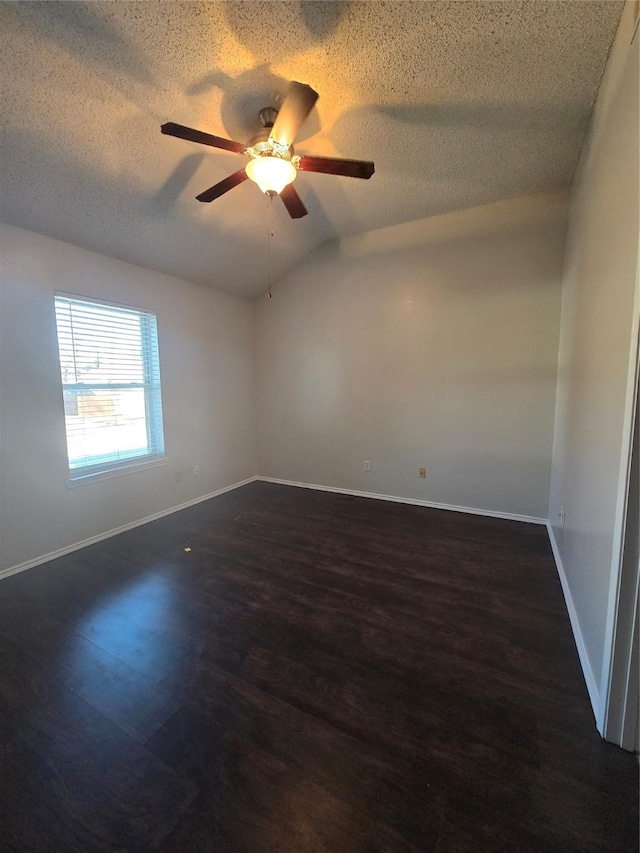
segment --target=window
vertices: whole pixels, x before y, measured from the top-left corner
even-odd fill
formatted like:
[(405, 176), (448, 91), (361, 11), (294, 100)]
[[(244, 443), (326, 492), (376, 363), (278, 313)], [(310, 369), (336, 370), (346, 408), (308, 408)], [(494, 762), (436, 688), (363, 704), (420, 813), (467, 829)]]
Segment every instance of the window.
[(64, 407), (70, 483), (127, 469), (133, 466), (158, 462), (163, 458), (164, 449), (156, 318), (154, 312), (58, 293), (54, 296)]

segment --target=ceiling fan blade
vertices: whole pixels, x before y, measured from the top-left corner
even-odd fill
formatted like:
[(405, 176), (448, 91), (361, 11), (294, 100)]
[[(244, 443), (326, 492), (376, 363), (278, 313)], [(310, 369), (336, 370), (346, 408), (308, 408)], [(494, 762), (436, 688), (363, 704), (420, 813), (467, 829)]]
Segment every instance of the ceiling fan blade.
[(290, 85), (287, 95), (280, 109), (270, 134), (270, 139), (276, 143), (287, 148), (292, 145), (300, 127), (311, 111), (319, 95), (310, 86), (293, 81)]
[(242, 169), (230, 175), (215, 185), (206, 190), (197, 196), (196, 199), (201, 202), (210, 202), (214, 200), (235, 187), (249, 178), (244, 169)]
[(292, 219), (302, 218), (308, 214), (307, 210), (299, 195), (293, 185), (294, 184), (289, 184), (281, 191), (280, 196)]
[(246, 146), (241, 143), (230, 140), (207, 133), (202, 131), (177, 124), (172, 122), (167, 122), (161, 126), (161, 133), (194, 142), (242, 154), (246, 150)]
[(365, 179), (369, 179), (375, 172), (374, 162), (304, 155), (300, 157), (299, 168), (304, 171), (314, 172), (358, 178)]

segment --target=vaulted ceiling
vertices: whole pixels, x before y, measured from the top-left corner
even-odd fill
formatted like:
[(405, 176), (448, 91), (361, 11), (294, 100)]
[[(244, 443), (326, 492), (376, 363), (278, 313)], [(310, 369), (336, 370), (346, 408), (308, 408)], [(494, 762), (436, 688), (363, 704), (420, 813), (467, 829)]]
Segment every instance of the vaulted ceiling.
[(0, 215), (1, 220), (200, 284), (251, 298), (266, 287), (268, 199), (249, 181), (209, 205), (196, 202), (195, 195), (244, 165), (239, 156), (161, 135), (159, 125), (168, 120), (244, 141), (258, 128), (258, 110), (277, 103), (291, 78), (311, 85), (321, 96), (297, 140), (296, 152), (375, 160), (376, 174), (368, 181), (300, 172), (295, 185), (310, 214), (293, 222), (277, 198), (272, 207), (274, 278), (295, 265), (312, 249), (328, 240), (527, 193), (569, 186), (623, 3), (596, 0), (564, 2), (230, 2), (47, 2), (0, 3), (2, 164)]

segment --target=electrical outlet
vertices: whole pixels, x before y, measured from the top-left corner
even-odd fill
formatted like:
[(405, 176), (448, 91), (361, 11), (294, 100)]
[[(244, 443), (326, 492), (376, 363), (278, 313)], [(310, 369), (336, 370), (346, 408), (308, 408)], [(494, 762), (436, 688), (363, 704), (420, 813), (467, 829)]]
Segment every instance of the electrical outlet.
[(366, 472), (370, 472), (371, 470), (371, 464), (370, 460), (365, 460), (364, 463), (364, 471)]
[(200, 472), (200, 468), (199, 465), (195, 465), (197, 466), (194, 466), (193, 473), (194, 477), (195, 477), (199, 476)]
[(419, 478), (425, 479), (426, 477), (426, 468), (424, 467), (420, 467), (419, 470)]
[(566, 518), (565, 510), (563, 506), (561, 506), (559, 514), (560, 519), (561, 523), (561, 529), (564, 531), (565, 528)]

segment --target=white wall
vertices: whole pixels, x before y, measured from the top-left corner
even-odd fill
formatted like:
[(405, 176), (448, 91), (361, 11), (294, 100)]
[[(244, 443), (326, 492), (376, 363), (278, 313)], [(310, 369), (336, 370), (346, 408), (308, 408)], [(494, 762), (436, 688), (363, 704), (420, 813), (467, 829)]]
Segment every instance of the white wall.
[[(1, 271), (0, 452), (0, 569), (11, 567), (253, 476), (256, 471), (254, 422), (251, 306), (248, 302), (156, 273), (17, 228), (0, 226)], [(67, 465), (63, 408), (57, 350), (53, 294), (57, 289), (153, 309), (157, 312), (167, 465), (72, 488), (66, 487)], [(193, 478), (193, 465), (200, 465), (200, 478)], [(182, 471), (182, 482), (175, 482), (175, 472)]]
[[(264, 476), (502, 512), (547, 517), (552, 443), (566, 207), (565, 195), (523, 198), (377, 231), (320, 249), (275, 286), (273, 299), (260, 299), (255, 304), (255, 328), (259, 473)], [(418, 479), (419, 466), (427, 466), (427, 480)], [(371, 460), (372, 472), (363, 472), (363, 460)]]
[[(559, 364), (559, 379), (550, 501), (550, 519), (561, 559), (583, 649), (587, 659), (585, 674), (593, 696), (601, 679), (611, 570), (619, 529), (616, 512), (622, 458), (627, 455), (624, 438), (628, 390), (637, 336), (638, 185), (638, 125), (638, 36), (630, 49), (634, 23), (634, 4), (626, 5), (598, 97), (591, 127), (583, 149), (573, 188), (565, 265)], [(560, 523), (560, 507), (565, 509), (566, 519), (564, 532)]]

